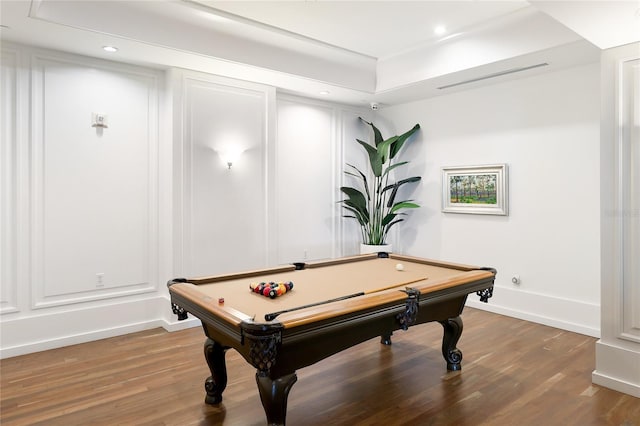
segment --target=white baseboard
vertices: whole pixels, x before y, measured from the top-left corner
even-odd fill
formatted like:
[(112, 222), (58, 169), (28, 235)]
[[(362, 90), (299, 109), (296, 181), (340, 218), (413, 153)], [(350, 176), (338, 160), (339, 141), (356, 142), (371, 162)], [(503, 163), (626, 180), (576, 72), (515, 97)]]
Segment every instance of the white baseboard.
[(169, 332), (173, 332), (180, 331), (186, 329), (195, 327), (199, 327), (202, 325), (201, 321), (197, 318), (190, 316), (185, 320), (180, 321), (176, 320), (174, 321), (170, 321), (164, 320), (162, 327)]
[(593, 383), (610, 389), (633, 396), (640, 399), (640, 384), (636, 384), (625, 381), (619, 378), (611, 377), (601, 373), (596, 369), (592, 374), (592, 381)]
[[(593, 383), (640, 398), (640, 345), (636, 345), (631, 342), (623, 342), (627, 347), (618, 346), (617, 341), (607, 342), (600, 340), (596, 343), (596, 369), (592, 374), (592, 379)], [(635, 345), (638, 349), (632, 349)]]
[(176, 316), (171, 312), (170, 303), (167, 297), (159, 296), (134, 300), (111, 300), (108, 304), (89, 307), (84, 306), (71, 310), (55, 310), (45, 313), (38, 311), (37, 315), (17, 317), (13, 319), (4, 319), (0, 324), (0, 359), (53, 349), (137, 332), (154, 328), (162, 328), (170, 332), (177, 331), (202, 325), (199, 319), (191, 317), (183, 321), (178, 321)]
[(471, 307), (488, 311), (565, 330), (594, 337), (600, 337), (600, 309), (599, 305), (518, 290), (500, 287), (494, 287), (494, 296), (486, 303), (480, 302), (476, 295), (469, 295), (466, 305)]
[(66, 335), (66, 336), (57, 337), (19, 344), (12, 346), (0, 348), (0, 359), (8, 358), (52, 349), (84, 343), (127, 334), (154, 328), (162, 327), (162, 321), (158, 320), (155, 320), (146, 322), (112, 327), (106, 329)]

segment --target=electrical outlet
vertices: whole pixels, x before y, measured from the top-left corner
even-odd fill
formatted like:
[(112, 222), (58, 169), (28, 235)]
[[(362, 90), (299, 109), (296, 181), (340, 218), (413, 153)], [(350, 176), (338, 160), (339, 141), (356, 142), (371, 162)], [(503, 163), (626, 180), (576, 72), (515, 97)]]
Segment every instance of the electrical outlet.
[(99, 288), (104, 287), (104, 273), (96, 273), (96, 287)]

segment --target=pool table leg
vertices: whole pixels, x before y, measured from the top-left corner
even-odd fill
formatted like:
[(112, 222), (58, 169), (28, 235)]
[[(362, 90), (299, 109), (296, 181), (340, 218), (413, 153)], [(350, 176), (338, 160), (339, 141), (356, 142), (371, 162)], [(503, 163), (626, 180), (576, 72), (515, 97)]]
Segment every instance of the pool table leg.
[(267, 417), (267, 421), (269, 425), (285, 425), (288, 395), (290, 390), (297, 380), (295, 372), (276, 379), (273, 379), (263, 372), (258, 371), (256, 374), (256, 379), (262, 403)]
[(227, 384), (227, 374), (225, 358), (226, 351), (230, 348), (221, 345), (208, 337), (205, 342), (204, 349), (205, 358), (212, 375), (205, 380), (205, 388), (206, 392), (205, 403), (214, 405), (219, 404), (222, 400), (222, 393), (225, 389)]
[(388, 333), (382, 334), (381, 337), (380, 343), (387, 346), (392, 344), (391, 335), (392, 337), (392, 332), (390, 332)]
[(456, 348), (457, 343), (461, 335), (463, 328), (463, 323), (461, 317), (457, 316), (440, 322), (444, 328), (444, 332), (442, 348), (442, 353), (447, 363), (447, 369), (453, 371), (461, 370), (462, 352)]

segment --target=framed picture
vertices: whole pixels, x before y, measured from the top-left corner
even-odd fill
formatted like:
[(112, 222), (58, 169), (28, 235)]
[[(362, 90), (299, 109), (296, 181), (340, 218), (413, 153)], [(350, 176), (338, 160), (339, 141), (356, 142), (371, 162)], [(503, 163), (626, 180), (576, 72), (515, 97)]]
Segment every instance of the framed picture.
[(493, 165), (442, 167), (442, 212), (477, 214), (508, 215), (508, 173), (507, 164), (497, 164)]

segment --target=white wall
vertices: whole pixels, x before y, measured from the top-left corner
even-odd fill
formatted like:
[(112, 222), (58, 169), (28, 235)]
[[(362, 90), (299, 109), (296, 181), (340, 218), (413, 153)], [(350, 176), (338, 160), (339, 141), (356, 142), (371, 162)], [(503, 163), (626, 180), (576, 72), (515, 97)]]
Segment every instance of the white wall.
[[(158, 326), (173, 329), (194, 325), (196, 321), (177, 323), (170, 311), (165, 281), (176, 276), (204, 275), (302, 260), (357, 254), (359, 236), (354, 222), (341, 218), (339, 187), (349, 181), (343, 174), (344, 163), (366, 164), (366, 159), (354, 139), (371, 139), (371, 129), (357, 118), (374, 119), (386, 136), (405, 131), (418, 122), (423, 126), (404, 154), (412, 160), (407, 172), (424, 178), (409, 194), (423, 204), (394, 236), (395, 251), (498, 268), (497, 290), (487, 309), (597, 336), (599, 328), (598, 66), (586, 66), (383, 109), (375, 115), (368, 110), (278, 94), (273, 87), (183, 70), (159, 71), (27, 47), (4, 45), (3, 50), (2, 88), (1, 235), (1, 357), (10, 356)], [(508, 162), (510, 169), (510, 213), (508, 217), (444, 214), (440, 212), (440, 166)], [(221, 160), (228, 143), (244, 151), (229, 170)], [(101, 131), (91, 127), (91, 112), (109, 114), (109, 128)], [(509, 282), (512, 274), (520, 274), (523, 283), (518, 287)]]
[[(10, 96), (2, 96), (2, 194), (3, 212), (2, 229), (2, 357), (86, 340), (89, 335), (94, 339), (164, 324), (156, 308), (166, 300), (160, 276), (162, 255), (166, 238), (160, 225), (163, 220), (159, 168), (161, 141), (159, 134), (159, 99), (161, 88), (161, 73), (147, 69), (19, 46), (3, 46), (2, 83)], [(92, 112), (108, 114), (109, 128), (98, 129), (91, 126)]]
[[(193, 72), (174, 70), (171, 77), (171, 87), (174, 97), (173, 120), (174, 124), (175, 182), (174, 215), (175, 237), (175, 274), (182, 276), (210, 275), (264, 266), (272, 261), (274, 248), (267, 237), (271, 213), (269, 196), (272, 192), (267, 160), (273, 139), (268, 114), (273, 114), (274, 90), (270, 87)], [(236, 152), (236, 157), (230, 169), (223, 160), (229, 152)]]
[[(411, 159), (413, 170), (424, 177), (414, 196), (424, 206), (415, 212), (401, 230), (398, 250), (410, 254), (498, 268), (495, 293), (488, 305), (470, 301), (470, 305), (595, 336), (599, 335), (599, 209), (599, 66), (594, 64), (499, 84), (496, 84), (381, 110), (378, 120), (391, 133), (404, 131), (417, 122), (423, 127), (402, 158)], [(507, 162), (509, 169), (509, 216), (493, 216), (441, 213), (441, 166), (490, 164)], [(511, 277), (517, 274), (521, 276), (521, 285), (511, 284)]]
[(277, 224), (274, 236), (278, 243), (278, 263), (290, 263), (296, 261), (324, 259), (338, 257), (344, 253), (355, 254), (356, 250), (353, 242), (357, 237), (343, 218), (339, 202), (341, 195), (338, 189), (343, 178), (344, 146), (351, 146), (350, 139), (356, 140), (354, 134), (361, 138), (363, 126), (358, 117), (367, 115), (367, 110), (354, 108), (291, 96), (278, 96), (276, 158), (275, 163)]
[[(342, 256), (342, 236), (350, 232), (339, 216), (338, 185), (342, 178), (343, 138), (364, 130), (357, 117), (368, 111), (284, 95), (277, 105), (274, 87), (179, 69), (164, 72), (29, 47), (4, 45), (2, 53), (2, 146), (0, 198), (2, 202), (0, 285), (0, 358), (161, 326), (173, 330), (199, 324), (193, 319), (179, 323), (171, 312), (165, 282), (177, 276), (210, 275), (308, 259)], [(93, 112), (108, 114), (108, 129), (90, 127)], [(228, 150), (240, 151), (230, 170), (223, 160)]]

